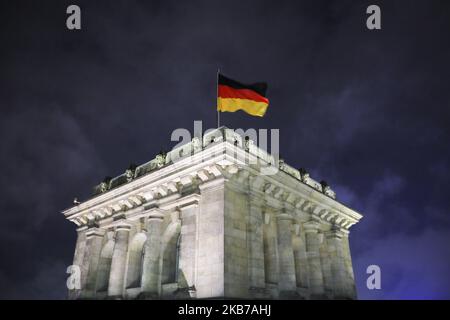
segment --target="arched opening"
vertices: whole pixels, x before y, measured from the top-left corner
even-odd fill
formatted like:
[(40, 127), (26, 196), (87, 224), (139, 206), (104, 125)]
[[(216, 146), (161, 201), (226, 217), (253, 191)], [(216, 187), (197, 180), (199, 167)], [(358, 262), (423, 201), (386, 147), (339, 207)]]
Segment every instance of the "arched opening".
[(106, 243), (102, 249), (99, 261), (97, 276), (96, 287), (96, 292), (103, 292), (108, 290), (110, 271), (112, 258), (114, 246), (114, 240), (109, 239)]
[(179, 224), (174, 224), (169, 226), (163, 238), (162, 266), (161, 273), (161, 284), (166, 284), (173, 283), (177, 282), (178, 278), (179, 270), (179, 259), (180, 237), (180, 228)]
[(134, 236), (130, 244), (129, 251), (127, 270), (126, 283), (126, 288), (133, 288), (140, 287), (141, 283), (143, 267), (144, 245), (147, 238), (144, 232), (140, 232)]

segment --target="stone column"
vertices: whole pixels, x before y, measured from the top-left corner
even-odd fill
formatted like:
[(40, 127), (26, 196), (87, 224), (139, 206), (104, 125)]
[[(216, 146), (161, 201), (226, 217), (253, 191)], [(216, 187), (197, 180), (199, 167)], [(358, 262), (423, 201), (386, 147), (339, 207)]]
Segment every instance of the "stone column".
[(86, 231), (87, 227), (82, 227), (77, 230), (77, 240), (76, 244), (74, 257), (73, 262), (73, 266), (80, 268), (80, 284), (81, 288), (77, 289), (69, 290), (68, 299), (73, 300), (78, 299), (84, 286), (86, 278), (87, 270), (84, 270), (83, 265), (83, 261), (85, 252), (86, 244)]
[(141, 298), (146, 299), (160, 298), (161, 286), (161, 271), (160, 260), (161, 248), (162, 224), (164, 216), (161, 210), (155, 210), (149, 215), (147, 226), (147, 240), (145, 244), (144, 255), (142, 281), (142, 289)]
[(328, 246), (327, 245), (327, 241), (322, 241), (322, 244), (319, 250), (320, 254), (322, 270), (323, 278), (325, 293), (326, 297), (331, 299), (333, 296), (334, 289), (332, 272), (331, 267), (330, 255)]
[(330, 231), (326, 233), (327, 242), (329, 250), (329, 259), (331, 267), (331, 273), (332, 277), (333, 289), (334, 298), (346, 298), (346, 273), (343, 252), (342, 243), (342, 239), (343, 233), (337, 227), (333, 227)]
[(292, 217), (286, 213), (277, 214), (277, 239), (279, 262), (279, 280), (278, 285), (280, 297), (295, 296), (296, 288), (296, 283), (295, 264), (292, 243), (292, 235), (291, 231), (292, 221)]
[(346, 296), (351, 299), (356, 299), (357, 295), (354, 278), (354, 274), (352, 264), (349, 242), (349, 231), (344, 229), (342, 230), (343, 236), (341, 241), (342, 241), (343, 252), (345, 268), (346, 268), (346, 292), (347, 292)]
[[(299, 229), (298, 234), (296, 238), (297, 244), (296, 248), (294, 250), (294, 255), (296, 270), (296, 282), (298, 287), (306, 289), (309, 287), (308, 276), (308, 262), (305, 244), (303, 229), (301, 234)], [(300, 224), (295, 227), (300, 228)]]
[(131, 225), (127, 223), (121, 223), (116, 227), (115, 234), (115, 242), (113, 254), (112, 256), (110, 272), (108, 288), (108, 294), (109, 298), (122, 298), (124, 289), (125, 273), (127, 257), (128, 249), (129, 236)]
[(179, 254), (179, 268), (178, 281), (180, 288), (185, 289), (186, 291), (187, 298), (191, 297), (195, 297), (195, 268), (196, 246), (196, 230), (197, 232), (196, 222), (198, 211), (198, 207), (197, 204), (186, 207), (180, 207), (180, 216), (182, 223), (180, 232), (181, 236)]
[(309, 221), (304, 224), (305, 234), (306, 246), (308, 261), (308, 270), (310, 287), (311, 297), (313, 299), (324, 298), (324, 286), (322, 270), (320, 255), (320, 250), (319, 252), (321, 241), (319, 231), (320, 224), (315, 221)]
[(253, 198), (255, 197), (251, 195), (250, 202), (250, 207), (248, 219), (248, 245), (249, 285), (250, 294), (254, 297), (258, 297), (258, 293), (263, 293), (265, 286), (264, 254), (263, 225), (263, 214), (261, 206), (262, 200)]
[[(229, 219), (225, 215), (225, 202), (225, 178), (216, 178), (216, 179), (206, 182), (199, 186), (201, 193), (200, 207), (197, 224), (198, 231), (197, 236), (196, 280), (195, 285), (197, 298), (204, 298), (221, 297), (226, 296), (225, 287), (229, 282), (225, 278), (225, 270), (234, 262), (229, 259), (225, 260), (225, 256), (229, 257), (232, 252), (229, 247), (225, 247), (225, 232), (228, 232), (232, 228), (225, 229), (225, 219)], [(245, 271), (248, 270), (246, 265)]]
[(83, 284), (82, 285), (83, 291), (82, 289), (81, 298), (86, 299), (91, 299), (95, 297), (96, 283), (99, 259), (100, 257), (105, 230), (101, 229), (97, 227), (92, 227), (86, 231), (86, 244), (85, 253), (83, 259), (83, 266), (82, 270), (86, 270), (87, 274)]
[(273, 215), (266, 212), (264, 214), (263, 236), (264, 256), (264, 273), (265, 277), (266, 289), (269, 289), (266, 284), (270, 284), (269, 288), (278, 282), (279, 269), (277, 249), (276, 228), (276, 224), (272, 222), (273, 218), (272, 219)]

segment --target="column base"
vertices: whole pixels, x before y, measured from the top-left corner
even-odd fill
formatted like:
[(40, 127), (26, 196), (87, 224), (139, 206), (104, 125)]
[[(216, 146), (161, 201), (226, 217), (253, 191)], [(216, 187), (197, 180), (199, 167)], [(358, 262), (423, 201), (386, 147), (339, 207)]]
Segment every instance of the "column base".
[(96, 298), (95, 292), (91, 291), (89, 291), (83, 290), (78, 297), (78, 300), (92, 300)]
[(79, 300), (81, 299), (81, 295), (82, 293), (80, 289), (76, 289), (74, 290), (69, 290), (68, 295), (68, 300)]
[(344, 295), (336, 295), (332, 298), (335, 300), (354, 300), (354, 299), (348, 296)]
[(267, 291), (265, 287), (250, 287), (249, 290), (249, 295), (251, 299), (266, 299), (268, 294), (267, 295)]
[(295, 300), (302, 299), (302, 298), (296, 291), (292, 290), (284, 290), (279, 292), (279, 299), (291, 300)]
[(113, 296), (108, 296), (104, 299), (107, 300), (124, 300), (124, 297), (121, 295), (111, 295)]
[(159, 295), (156, 293), (146, 292), (142, 292), (138, 295), (137, 299), (140, 300), (159, 300), (161, 299)]
[(311, 294), (310, 296), (310, 300), (329, 300), (329, 297), (324, 293), (320, 293), (322, 294)]

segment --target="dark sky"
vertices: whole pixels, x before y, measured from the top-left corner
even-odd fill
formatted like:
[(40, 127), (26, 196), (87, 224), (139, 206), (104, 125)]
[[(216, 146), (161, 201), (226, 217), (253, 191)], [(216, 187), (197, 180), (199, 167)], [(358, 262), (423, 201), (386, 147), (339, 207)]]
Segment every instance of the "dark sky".
[[(265, 118), (250, 117), (241, 112), (223, 114), (223, 123), (232, 128), (280, 128), (282, 157), (293, 167), (306, 167), (317, 180), (325, 179), (336, 190), (339, 199), (365, 216), (351, 231), (351, 245), (359, 297), (365, 299), (450, 299), (450, 150), (449, 146), (450, 110), (450, 3), (446, 1), (211, 1), (18, 1), (0, 2), (0, 215), (0, 298), (65, 298), (66, 267), (71, 264), (76, 237), (74, 225), (66, 221), (60, 211), (70, 205), (74, 196), (85, 197), (104, 176), (121, 174), (131, 163), (142, 163), (152, 159), (159, 150), (171, 148), (170, 135), (175, 128), (193, 129), (193, 120), (203, 120), (205, 128), (215, 126), (215, 79), (218, 66), (227, 75), (246, 82), (268, 81), (270, 106)], [(82, 8), (82, 31), (68, 31), (65, 25), (66, 7), (76, 3)], [(366, 28), (366, 7), (377, 3), (382, 9), (382, 30), (370, 31)], [(382, 273), (382, 290), (369, 291), (366, 287), (366, 267), (372, 264), (380, 265)]]

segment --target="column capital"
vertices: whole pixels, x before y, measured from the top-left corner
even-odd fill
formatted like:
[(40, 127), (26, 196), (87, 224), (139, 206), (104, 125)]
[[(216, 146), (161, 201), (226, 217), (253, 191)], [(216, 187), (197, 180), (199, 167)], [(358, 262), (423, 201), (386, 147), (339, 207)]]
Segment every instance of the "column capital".
[(316, 221), (312, 220), (307, 222), (306, 222), (303, 224), (305, 232), (308, 233), (316, 233), (319, 231), (320, 227), (320, 223)]
[(343, 229), (337, 226), (333, 226), (329, 231), (325, 232), (325, 235), (327, 239), (333, 239), (333, 238), (341, 240), (340, 239), (345, 236), (345, 233)]
[(149, 212), (148, 216), (148, 220), (163, 220), (163, 219), (165, 215), (163, 210), (159, 208), (152, 208)]
[(130, 231), (131, 227), (131, 224), (127, 222), (124, 221), (122, 222), (116, 226), (115, 230), (116, 232), (119, 231)]
[(276, 214), (276, 219), (279, 220), (288, 220), (292, 221), (293, 219), (293, 217), (289, 214), (285, 212), (281, 212), (281, 213)]
[(86, 232), (86, 237), (87, 239), (97, 237), (103, 237), (106, 232), (106, 230), (101, 228), (95, 227), (90, 227)]
[(84, 225), (82, 226), (81, 226), (76, 229), (77, 233), (79, 233), (85, 231), (89, 229), (88, 226)]
[(264, 202), (264, 205), (267, 207), (271, 208), (276, 211), (277, 210), (281, 210), (283, 207), (281, 201), (280, 201), (277, 199), (271, 197), (267, 197)]
[(265, 205), (265, 202), (263, 198), (259, 195), (253, 191), (250, 191), (249, 194), (249, 201), (251, 206), (262, 207)]
[(213, 190), (219, 188), (223, 188), (224, 186), (225, 178), (223, 177), (219, 177), (214, 179), (213, 180), (207, 181), (199, 185), (198, 187), (201, 193), (202, 193), (208, 190), (209, 189)]

